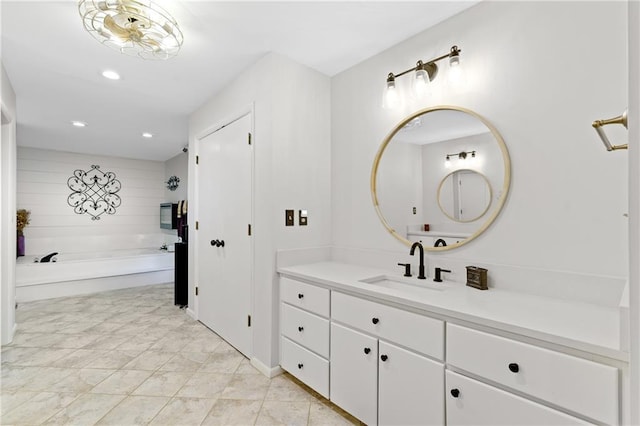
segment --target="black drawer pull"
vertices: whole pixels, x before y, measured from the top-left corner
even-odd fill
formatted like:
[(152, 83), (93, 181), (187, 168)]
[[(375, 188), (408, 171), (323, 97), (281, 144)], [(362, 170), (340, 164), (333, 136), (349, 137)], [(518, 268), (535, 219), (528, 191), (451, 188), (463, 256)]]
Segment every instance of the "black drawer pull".
[(383, 362), (387, 361), (388, 357), (388, 356), (383, 354), (383, 355), (380, 356), (380, 358)]
[(299, 299), (301, 299), (305, 296), (301, 293), (299, 293), (298, 296)]
[(369, 354), (371, 351), (371, 349), (367, 347), (365, 349), (364, 347), (364, 352), (365, 354)]
[(300, 326), (298, 328), (299, 333), (300, 331), (301, 333), (304, 329), (304, 327)]
[(303, 364), (301, 363), (300, 363), (297, 365), (299, 369), (302, 369), (303, 368)]
[(455, 388), (453, 390), (452, 388), (450, 392), (453, 398), (458, 398), (460, 393), (459, 389)]
[(378, 324), (379, 320), (380, 319), (375, 317), (373, 318), (372, 319), (372, 323), (374, 324)]
[(519, 371), (519, 365), (516, 363), (510, 363), (508, 366), (509, 370), (514, 373), (518, 373)]

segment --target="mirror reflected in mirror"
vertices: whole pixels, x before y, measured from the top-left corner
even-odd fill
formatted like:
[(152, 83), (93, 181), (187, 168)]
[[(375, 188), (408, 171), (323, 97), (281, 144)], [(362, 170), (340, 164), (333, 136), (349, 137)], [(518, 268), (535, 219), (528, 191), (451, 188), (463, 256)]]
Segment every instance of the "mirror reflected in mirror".
[(407, 245), (420, 240), (427, 250), (446, 250), (463, 245), (480, 235), (496, 218), (505, 201), (510, 182), (510, 162), (507, 148), (497, 130), (486, 120), (474, 112), (460, 107), (443, 106), (426, 109), (409, 116), (397, 125), (382, 143), (375, 158), (371, 178), (371, 187), (374, 206), (383, 224), (392, 235)]
[(474, 170), (466, 169), (460, 169), (450, 173), (443, 178), (438, 189), (438, 204), (442, 212), (451, 220), (464, 223), (479, 220), (488, 210), (492, 201), (491, 199), (492, 193), (491, 185), (487, 178), (482, 174)]

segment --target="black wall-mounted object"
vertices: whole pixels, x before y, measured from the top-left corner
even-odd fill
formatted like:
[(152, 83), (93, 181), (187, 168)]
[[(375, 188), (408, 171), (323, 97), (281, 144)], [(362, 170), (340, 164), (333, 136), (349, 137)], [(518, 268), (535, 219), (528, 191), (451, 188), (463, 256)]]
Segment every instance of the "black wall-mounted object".
[(160, 228), (165, 229), (177, 229), (178, 223), (177, 213), (178, 203), (161, 203), (160, 206)]
[(174, 287), (174, 305), (184, 306), (188, 306), (188, 244), (183, 242), (184, 243), (175, 243)]

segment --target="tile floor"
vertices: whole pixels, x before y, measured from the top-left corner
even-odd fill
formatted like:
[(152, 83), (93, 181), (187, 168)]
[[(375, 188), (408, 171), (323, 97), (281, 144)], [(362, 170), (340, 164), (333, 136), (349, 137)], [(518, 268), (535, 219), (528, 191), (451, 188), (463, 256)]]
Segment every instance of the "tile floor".
[(173, 305), (173, 286), (166, 284), (21, 304), (16, 313), (19, 329), (12, 343), (1, 348), (1, 425), (37, 424), (106, 425), (334, 425), (359, 424), (356, 420), (286, 374), (269, 379), (261, 374), (237, 351), (214, 333)]

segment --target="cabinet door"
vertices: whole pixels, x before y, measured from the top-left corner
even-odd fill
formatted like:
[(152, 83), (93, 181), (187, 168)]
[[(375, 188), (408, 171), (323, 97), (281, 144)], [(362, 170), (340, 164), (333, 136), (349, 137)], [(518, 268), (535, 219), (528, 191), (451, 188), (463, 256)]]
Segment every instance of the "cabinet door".
[(446, 374), (447, 394), (446, 399), (447, 425), (489, 425), (493, 426), (502, 425), (514, 426), (521, 425), (562, 425), (591, 424), (576, 418), (507, 392), (447, 370)]
[(378, 418), (380, 425), (443, 425), (445, 412), (443, 392), (444, 386), (444, 365), (388, 343), (379, 341), (379, 395)]
[(368, 425), (377, 425), (377, 373), (378, 343), (376, 339), (345, 327), (331, 323), (330, 399), (330, 400), (340, 407)]

